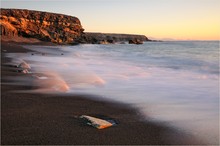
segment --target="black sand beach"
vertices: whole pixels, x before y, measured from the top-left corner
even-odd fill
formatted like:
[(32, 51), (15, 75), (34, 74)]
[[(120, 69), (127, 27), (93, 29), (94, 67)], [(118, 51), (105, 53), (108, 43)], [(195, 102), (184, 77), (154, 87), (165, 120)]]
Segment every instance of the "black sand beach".
[[(19, 86), (4, 84), (4, 83), (8, 82), (6, 76), (15, 76), (18, 78), (24, 74), (15, 72), (11, 72), (9, 67), (5, 67), (4, 64), (10, 60), (4, 56), (4, 53), (13, 52), (27, 52), (28, 50), (20, 46), (19, 43), (7, 42), (1, 42), (1, 121), (1, 145), (32, 145), (30, 144), (38, 145), (119, 145), (149, 145), (147, 144), (155, 145), (186, 144), (184, 145), (193, 144), (202, 144), (202, 142), (187, 134), (168, 126), (158, 123), (149, 122), (148, 119), (144, 120), (139, 111), (130, 106), (119, 103), (110, 102), (93, 99), (94, 96), (84, 95), (69, 95), (67, 96), (59, 95), (20, 93), (12, 92), (15, 90), (26, 90), (31, 88), (31, 86)], [(105, 129), (99, 130), (87, 125), (76, 116), (85, 115), (98, 116), (103, 115), (115, 119), (118, 123), (118, 125)]]

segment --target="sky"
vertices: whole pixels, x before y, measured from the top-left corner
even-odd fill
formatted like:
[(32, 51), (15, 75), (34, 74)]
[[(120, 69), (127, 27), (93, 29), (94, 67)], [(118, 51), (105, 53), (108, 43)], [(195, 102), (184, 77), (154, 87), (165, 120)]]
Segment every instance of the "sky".
[(80, 20), (82, 25), (86, 32), (120, 33), (137, 34), (143, 34), (150, 38), (168, 40), (174, 39), (175, 40), (220, 40), (220, 0), (1, 0), (1, 8), (14, 8), (35, 10), (66, 14), (78, 17)]

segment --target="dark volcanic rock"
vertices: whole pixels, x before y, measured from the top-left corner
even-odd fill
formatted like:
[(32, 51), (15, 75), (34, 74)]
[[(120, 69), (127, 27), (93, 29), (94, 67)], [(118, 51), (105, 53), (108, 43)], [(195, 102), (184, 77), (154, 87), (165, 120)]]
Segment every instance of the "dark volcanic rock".
[(138, 39), (131, 39), (133, 40), (129, 40), (129, 44), (143, 44), (143, 41), (142, 41)]
[(119, 34), (103, 33), (93, 33), (85, 32), (87, 33), (83, 34), (83, 40), (84, 38), (85, 42), (95, 44), (104, 44), (108, 43), (110, 44), (118, 42), (129, 42), (127, 41), (132, 40), (136, 41), (137, 42), (133, 44), (142, 44), (144, 40), (145, 41), (152, 41), (150, 40), (144, 35), (140, 35), (126, 34)]
[(19, 36), (32, 38), (36, 38), (40, 40), (46, 41), (50, 41), (56, 43), (74, 43), (80, 40), (84, 30), (81, 25), (80, 21), (78, 18), (61, 14), (58, 14), (46, 12), (35, 11), (20, 9), (1, 9), (0, 21), (1, 31), (0, 30), (1, 35), (10, 36)]

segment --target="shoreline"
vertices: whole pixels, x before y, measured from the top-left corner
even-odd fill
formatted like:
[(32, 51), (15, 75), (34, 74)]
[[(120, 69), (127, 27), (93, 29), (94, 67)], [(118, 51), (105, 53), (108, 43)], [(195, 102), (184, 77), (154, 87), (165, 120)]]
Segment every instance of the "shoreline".
[[(19, 77), (22, 73), (10, 72), (7, 67), (3, 67), (3, 64), (9, 61), (4, 55), (4, 53), (15, 52), (28, 52), (29, 50), (22, 47), (25, 43), (1, 42), (1, 75), (2, 77), (1, 86), (1, 144), (9, 145), (12, 144), (48, 144), (52, 145), (57, 144), (76, 144), (80, 145), (93, 144), (95, 145), (100, 144), (122, 144), (136, 144), (134, 145), (143, 144), (154, 144), (158, 145), (167, 144), (203, 144), (192, 136), (165, 125), (153, 122), (149, 120), (144, 121), (143, 118), (138, 110), (126, 104), (112, 102), (108, 101), (98, 100), (92, 95), (72, 95), (64, 96), (59, 94), (57, 95), (28, 93), (16, 93), (11, 91), (18, 90), (26, 90), (32, 88), (29, 86), (24, 86), (20, 85), (18, 86), (3, 84), (3, 83), (8, 81), (4, 78), (9, 75)], [(115, 119), (120, 123), (116, 126), (101, 130), (98, 130), (85, 124), (75, 116), (86, 115), (84, 114), (93, 116), (102, 115)], [(46, 45), (48, 44), (39, 42), (38, 45)], [(2, 50), (8, 50), (5, 52)]]

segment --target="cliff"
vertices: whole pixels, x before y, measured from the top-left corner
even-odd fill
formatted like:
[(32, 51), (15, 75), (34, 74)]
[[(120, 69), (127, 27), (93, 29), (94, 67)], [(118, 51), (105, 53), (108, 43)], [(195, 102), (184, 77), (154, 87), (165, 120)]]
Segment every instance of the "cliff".
[(65, 15), (61, 14), (57, 14), (53, 13), (36, 11), (20, 9), (1, 9), (0, 21), (1, 31), (0, 30), (1, 35), (8, 36), (20, 36), (30, 38), (36, 38), (40, 40), (52, 42), (57, 43), (74, 43), (78, 41), (83, 33), (84, 29), (82, 27), (79, 19), (75, 17)]
[(144, 35), (125, 34), (121, 34), (107, 33), (96, 33), (86, 32), (83, 36), (83, 40), (85, 40), (85, 42), (90, 43), (97, 44), (102, 43), (106, 43), (104, 42), (108, 43), (121, 42), (127, 42), (131, 40), (138, 40), (142, 42), (145, 41), (152, 41), (150, 40)]
[(90, 43), (93, 44), (106, 44), (118, 42), (127, 42), (136, 44), (140, 44), (144, 41), (151, 41), (146, 36), (142, 35), (121, 34), (103, 33), (83, 33), (84, 29), (83, 29), (79, 19), (76, 17), (60, 14), (45, 12), (29, 10), (21, 9), (1, 9), (0, 22), (1, 31), (0, 32), (1, 36), (9, 37), (9, 41), (13, 37), (15, 41), (18, 37), (33, 38), (44, 41), (62, 44)]

